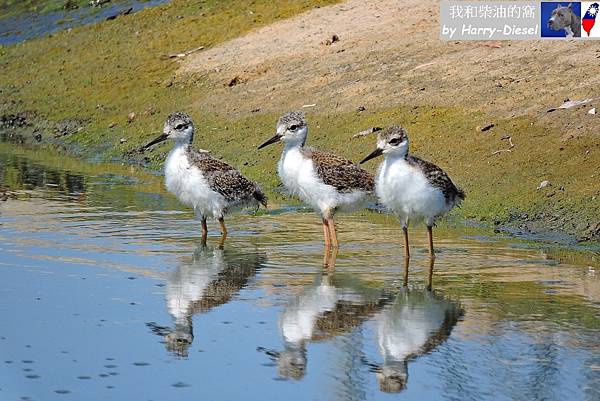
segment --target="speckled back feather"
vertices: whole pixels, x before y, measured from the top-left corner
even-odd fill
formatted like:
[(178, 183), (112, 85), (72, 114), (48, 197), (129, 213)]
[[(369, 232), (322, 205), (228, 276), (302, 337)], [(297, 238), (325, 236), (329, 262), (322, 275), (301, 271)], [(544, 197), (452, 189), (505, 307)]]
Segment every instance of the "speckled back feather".
[(302, 148), (302, 154), (312, 159), (314, 165), (319, 178), (321, 178), (325, 184), (333, 186), (340, 192), (349, 192), (355, 190), (362, 190), (368, 192), (374, 191), (374, 178), (371, 173), (355, 164), (351, 161), (331, 153), (321, 151), (308, 147)]
[(243, 176), (239, 171), (227, 164), (214, 158), (207, 152), (199, 152), (195, 150), (190, 146), (187, 150), (188, 157), (191, 164), (199, 168), (208, 182), (209, 186), (212, 190), (221, 194), (228, 202), (239, 202), (241, 203), (255, 199), (266, 207), (268, 199), (257, 184)]
[(457, 188), (448, 175), (448, 174), (439, 167), (432, 163), (419, 158), (413, 155), (408, 155), (406, 159), (409, 164), (421, 170), (431, 185), (439, 189), (443, 192), (446, 201), (457, 205), (465, 199), (465, 194), (461, 189)]

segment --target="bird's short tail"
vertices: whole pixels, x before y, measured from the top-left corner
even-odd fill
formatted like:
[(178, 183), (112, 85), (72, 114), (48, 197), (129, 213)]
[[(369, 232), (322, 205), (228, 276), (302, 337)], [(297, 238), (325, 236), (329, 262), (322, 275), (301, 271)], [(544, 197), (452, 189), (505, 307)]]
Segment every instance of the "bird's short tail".
[(259, 189), (257, 189), (254, 193), (253, 195), (256, 200), (266, 208), (267, 208), (268, 200), (268, 199), (264, 193)]
[(457, 187), (457, 192), (455, 196), (455, 205), (460, 206), (460, 203), (466, 198), (466, 194), (465, 193), (462, 189), (458, 188)]

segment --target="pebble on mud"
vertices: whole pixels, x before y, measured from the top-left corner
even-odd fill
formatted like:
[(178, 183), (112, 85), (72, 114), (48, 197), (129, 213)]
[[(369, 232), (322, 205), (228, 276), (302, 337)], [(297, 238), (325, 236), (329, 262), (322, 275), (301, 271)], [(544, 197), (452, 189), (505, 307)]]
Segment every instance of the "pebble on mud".
[(594, 107), (595, 108), (591, 108), (588, 112), (588, 114), (595, 115), (596, 113), (596, 108)]
[(338, 35), (336, 34), (334, 34), (330, 37), (320, 43), (326, 46), (332, 45), (334, 43), (338, 42), (340, 39)]
[(228, 87), (232, 87), (245, 82), (240, 76), (236, 76), (232, 78), (227, 84)]
[(362, 131), (352, 136), (353, 140), (355, 138), (363, 137), (375, 132), (381, 131), (383, 129), (380, 127), (372, 127), (370, 128)]
[(29, 116), (25, 113), (19, 113), (17, 114), (7, 114), (0, 116), (0, 128), (6, 128), (11, 129), (24, 127), (30, 125), (29, 121)]
[(110, 2), (112, 0), (92, 0), (89, 2), (90, 6), (95, 7), (100, 7), (105, 4)]
[(494, 123), (490, 123), (482, 126), (478, 126), (477, 125), (476, 130), (480, 132), (484, 132), (489, 130), (495, 126), (495, 124)]
[(536, 189), (538, 190), (548, 187), (550, 185), (551, 185), (549, 181), (545, 180), (541, 182)]
[(75, 0), (68, 0), (64, 3), (63, 8), (65, 10), (74, 10), (79, 8), (79, 6)]

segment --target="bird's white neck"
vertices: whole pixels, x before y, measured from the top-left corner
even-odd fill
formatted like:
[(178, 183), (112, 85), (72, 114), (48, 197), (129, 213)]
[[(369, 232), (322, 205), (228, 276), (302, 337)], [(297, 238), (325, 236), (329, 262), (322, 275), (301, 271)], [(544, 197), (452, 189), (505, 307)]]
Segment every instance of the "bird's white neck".
[(188, 142), (184, 141), (176, 141), (170, 153), (172, 154), (176, 153), (185, 152), (187, 148), (190, 144)]
[(284, 146), (284, 152), (286, 152), (292, 150), (298, 150), (303, 147), (305, 142), (305, 138), (303, 139), (296, 139), (286, 140)]
[(406, 160), (407, 154), (407, 152), (390, 152), (384, 154), (385, 160), (389, 162), (394, 162), (399, 161)]

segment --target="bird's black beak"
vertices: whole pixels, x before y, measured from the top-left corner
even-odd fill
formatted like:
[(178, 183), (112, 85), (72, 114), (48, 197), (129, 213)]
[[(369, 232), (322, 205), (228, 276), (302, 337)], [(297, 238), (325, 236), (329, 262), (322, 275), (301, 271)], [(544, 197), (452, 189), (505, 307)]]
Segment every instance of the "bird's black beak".
[(269, 145), (280, 141), (282, 137), (282, 135), (278, 133), (279, 134), (276, 134), (271, 138), (259, 146), (258, 149), (261, 149)]
[(359, 163), (362, 164), (370, 160), (383, 154), (383, 150), (379, 148), (377, 148), (367, 156)]
[(165, 141), (168, 137), (168, 135), (164, 133), (162, 133), (162, 134), (143, 147), (143, 150), (145, 150), (154, 145), (155, 144)]

